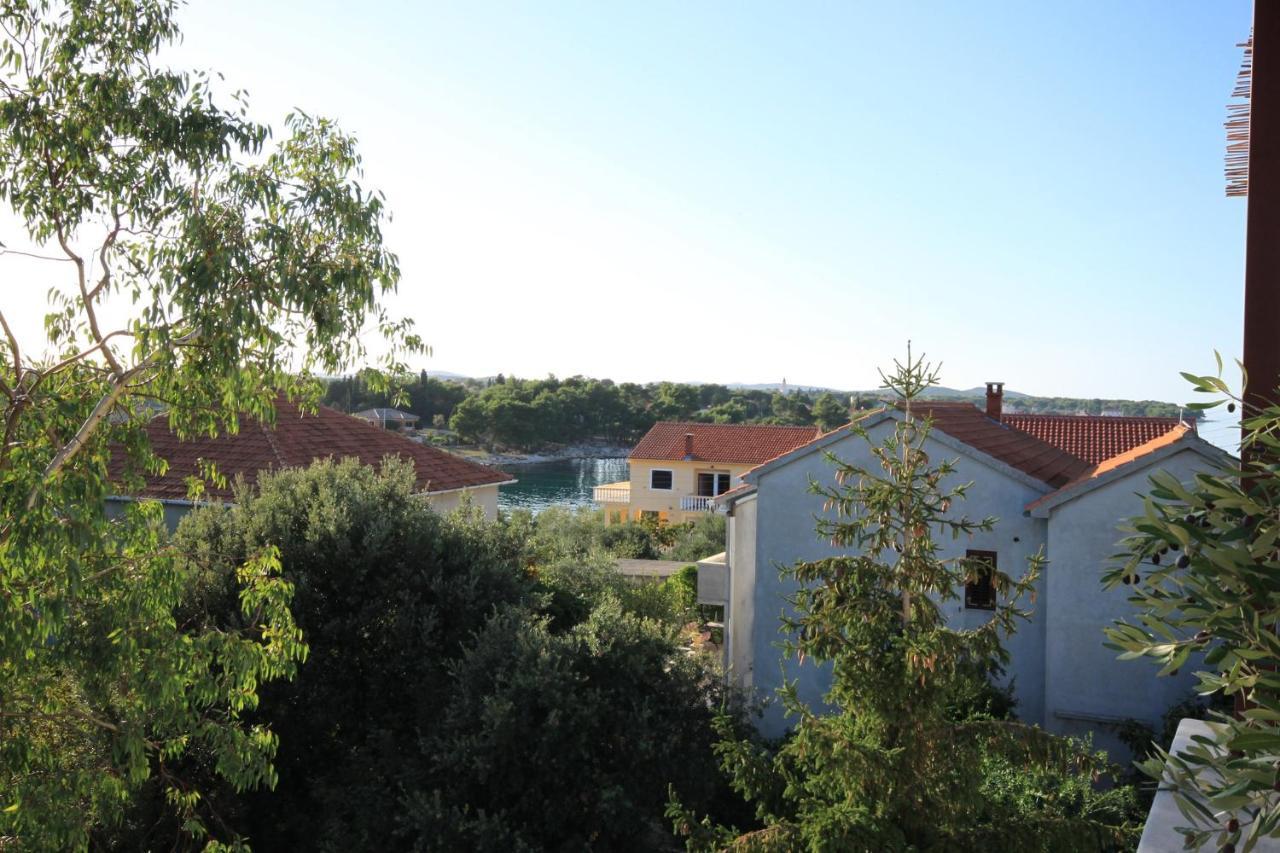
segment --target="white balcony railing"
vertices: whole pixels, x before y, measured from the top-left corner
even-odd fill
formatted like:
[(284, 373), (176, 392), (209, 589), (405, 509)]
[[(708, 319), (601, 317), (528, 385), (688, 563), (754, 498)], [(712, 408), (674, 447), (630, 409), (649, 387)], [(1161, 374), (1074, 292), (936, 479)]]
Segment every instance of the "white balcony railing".
[(715, 498), (712, 496), (683, 496), (680, 501), (680, 510), (687, 512), (710, 512), (715, 510), (714, 503)]
[(628, 504), (630, 500), (630, 482), (623, 482), (601, 485), (593, 488), (593, 501), (597, 503), (613, 503)]

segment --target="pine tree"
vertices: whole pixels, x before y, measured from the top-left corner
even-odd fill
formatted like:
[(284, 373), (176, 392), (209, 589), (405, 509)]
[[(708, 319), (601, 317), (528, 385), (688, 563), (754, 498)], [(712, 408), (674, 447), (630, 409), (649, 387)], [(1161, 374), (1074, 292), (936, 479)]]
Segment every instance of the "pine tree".
[[(909, 353), (884, 379), (900, 413), (892, 433), (878, 442), (856, 422), (849, 428), (866, 442), (874, 465), (866, 467), (829, 456), (836, 472), (834, 485), (813, 484), (832, 517), (819, 523), (817, 532), (846, 554), (784, 569), (799, 584), (783, 626), (788, 656), (830, 665), (831, 681), (824, 710), (811, 709), (799, 698), (794, 681), (779, 690), (783, 704), (796, 721), (794, 731), (776, 752), (727, 735), (720, 746), (723, 765), (737, 788), (755, 804), (764, 828), (735, 838), (732, 832), (695, 821), (675, 803), (669, 814), (692, 844), (744, 850), (1104, 849), (1121, 844), (1124, 832), (1049, 801), (1035, 811), (993, 798), (983, 785), (992, 765), (1053, 778), (1095, 772), (1099, 763), (1078, 745), (1011, 720), (957, 718), (953, 699), (971, 688), (977, 673), (996, 671), (1009, 660), (1001, 641), (1030, 613), (1020, 605), (1033, 591), (1044, 561), (1037, 555), (1017, 580), (980, 560), (944, 556), (943, 540), (991, 530), (997, 519), (972, 520), (954, 510), (971, 485), (957, 482), (954, 462), (929, 458), (931, 421), (917, 412), (919, 396), (938, 381), (936, 369)], [(998, 599), (989, 621), (974, 630), (948, 627), (943, 609), (967, 583), (988, 577)]]

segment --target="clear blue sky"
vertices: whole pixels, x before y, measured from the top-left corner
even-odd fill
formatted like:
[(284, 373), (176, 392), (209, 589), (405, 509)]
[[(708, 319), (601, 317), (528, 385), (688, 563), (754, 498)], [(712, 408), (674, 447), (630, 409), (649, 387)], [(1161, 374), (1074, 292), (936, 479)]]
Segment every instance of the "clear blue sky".
[(906, 338), (944, 362), (944, 383), (963, 388), (994, 378), (1031, 393), (1186, 400), (1178, 370), (1211, 370), (1215, 347), (1230, 359), (1240, 352), (1244, 202), (1223, 197), (1224, 114), (1251, 14), (1244, 0), (1044, 3), (933, 2), (825, 3), (373, 3), (222, 0), (194, 3), (179, 13), (186, 38), (174, 61), (218, 70), (250, 92), (256, 116), (276, 124), (291, 105), (334, 117), (360, 137), (370, 183), (385, 190), (396, 218), (387, 236), (405, 271), (396, 307), (414, 318), (436, 353), (421, 366), (470, 374), (582, 374), (626, 380), (779, 381), (856, 388), (876, 385), (875, 367), (902, 353)]

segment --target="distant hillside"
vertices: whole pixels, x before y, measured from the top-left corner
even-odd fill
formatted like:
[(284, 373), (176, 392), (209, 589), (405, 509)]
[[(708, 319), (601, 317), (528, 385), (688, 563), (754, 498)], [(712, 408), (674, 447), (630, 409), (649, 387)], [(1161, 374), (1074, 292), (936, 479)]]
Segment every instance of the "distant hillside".
[[(937, 399), (980, 399), (985, 400), (986, 392), (985, 385), (965, 390), (960, 390), (939, 386), (925, 392), (924, 396)], [(1005, 389), (1004, 396), (1005, 400), (1030, 398), (1030, 395), (1021, 392)], [(877, 393), (875, 392), (863, 392), (867, 393)]]
[(841, 392), (831, 388), (820, 386), (773, 383), (745, 384), (741, 383), (728, 383), (725, 387), (732, 390), (778, 392), (793, 392), (818, 393), (828, 392), (836, 394), (843, 394), (848, 392)]

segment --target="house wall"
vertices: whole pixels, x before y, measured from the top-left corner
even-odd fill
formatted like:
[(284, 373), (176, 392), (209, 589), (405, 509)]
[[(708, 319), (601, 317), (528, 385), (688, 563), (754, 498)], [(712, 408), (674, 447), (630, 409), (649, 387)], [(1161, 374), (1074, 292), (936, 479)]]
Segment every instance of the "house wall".
[[(759, 476), (754, 519), (735, 510), (734, 529), (730, 537), (731, 604), (730, 613), (734, 670), (740, 679), (749, 672), (751, 685), (764, 697), (772, 697), (785, 678), (798, 680), (800, 698), (817, 707), (830, 681), (828, 668), (782, 660), (778, 616), (789, 608), (785, 598), (797, 588), (793, 581), (781, 577), (779, 567), (854, 551), (834, 548), (815, 534), (816, 519), (823, 513), (823, 498), (808, 493), (809, 482), (834, 483), (834, 468), (821, 453), (814, 451)], [(968, 497), (957, 509), (971, 518), (997, 517), (995, 530), (957, 541), (939, 536), (943, 557), (963, 556), (965, 549), (996, 551), (1000, 569), (1015, 578), (1023, 574), (1029, 558), (1045, 544), (1046, 521), (1024, 516), (1024, 505), (1048, 491), (996, 470), (950, 446), (930, 439), (925, 449), (934, 460), (957, 459), (953, 483), (974, 482)], [(1048, 605), (1043, 576), (1038, 584), (1034, 615), (1005, 643), (1013, 658), (1005, 677), (1013, 682), (1022, 719), (1037, 723), (1043, 722), (1045, 620), (1043, 615)], [(870, 467), (874, 466), (865, 440), (849, 434), (828, 447), (837, 457)], [(966, 610), (961, 599), (945, 604), (948, 623), (961, 628), (976, 627), (991, 617), (988, 611)], [(761, 728), (769, 736), (781, 735), (788, 725), (776, 702), (766, 712)], [(894, 426), (888, 420), (870, 429), (873, 440), (880, 441)], [(751, 595), (739, 586), (750, 583)], [(735, 645), (743, 639), (746, 649)], [(754, 583), (747, 577), (754, 570)]]
[[(630, 459), (630, 488), (629, 519), (637, 519), (644, 510), (658, 512), (663, 520), (676, 523), (694, 519), (706, 513), (701, 511), (688, 512), (680, 509), (681, 498), (697, 495), (696, 475), (700, 472), (730, 473), (730, 487), (739, 485), (741, 474), (753, 466), (746, 464)], [(650, 472), (654, 469), (665, 469), (673, 471), (673, 487), (670, 491), (650, 489)], [(609, 512), (617, 511), (620, 507), (614, 504), (607, 504)]]
[(464, 496), (469, 496), (472, 502), (481, 509), (485, 518), (491, 521), (497, 518), (499, 487), (495, 485), (488, 485), (427, 496), (428, 503), (437, 513), (446, 514), (456, 509), (462, 504)]
[(754, 657), (752, 652), (754, 640), (755, 618), (754, 598), (756, 589), (757, 496), (748, 496), (735, 503), (727, 522), (728, 603), (725, 614), (726, 648), (726, 661), (730, 678), (746, 690), (754, 686)]
[(1104, 647), (1103, 629), (1122, 617), (1131, 621), (1135, 610), (1127, 600), (1127, 588), (1104, 590), (1100, 581), (1123, 535), (1117, 528), (1124, 521), (1144, 511), (1137, 493), (1149, 491), (1149, 477), (1161, 468), (1184, 482), (1209, 466), (1207, 460), (1192, 450), (1185, 450), (1153, 465), (1099, 487), (1052, 510), (1048, 522), (1049, 552), (1052, 561), (1047, 573), (1049, 608), (1047, 612), (1046, 685), (1047, 729), (1073, 735), (1094, 731), (1097, 745), (1113, 749), (1120, 746), (1113, 727), (1101, 722), (1109, 718), (1134, 718), (1155, 726), (1171, 705), (1191, 695), (1197, 664), (1190, 660), (1177, 677), (1155, 678), (1156, 667), (1150, 661), (1119, 661), (1115, 650)]
[[(165, 502), (163, 506), (163, 514), (165, 523), (170, 532), (174, 531), (181, 520), (193, 507), (188, 503)], [(119, 517), (124, 514), (126, 508), (132, 501), (112, 498), (108, 498), (105, 503), (106, 515), (109, 519)]]

